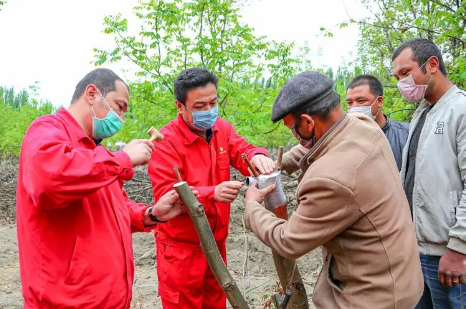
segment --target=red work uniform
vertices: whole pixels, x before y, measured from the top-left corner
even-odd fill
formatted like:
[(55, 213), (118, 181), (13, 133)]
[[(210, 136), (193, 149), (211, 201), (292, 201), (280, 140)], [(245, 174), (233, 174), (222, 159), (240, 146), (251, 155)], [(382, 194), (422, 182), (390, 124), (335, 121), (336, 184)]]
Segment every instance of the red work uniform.
[[(230, 123), (223, 119), (218, 118), (212, 129), (207, 131), (207, 140), (191, 131), (180, 115), (161, 129), (161, 133), (165, 136), (162, 142), (156, 144), (149, 166), (149, 175), (152, 183), (155, 199), (159, 199), (163, 194), (172, 189), (177, 179), (172, 167), (177, 166), (183, 179), (191, 186), (195, 187), (199, 192), (198, 200), (204, 205), (206, 214), (221, 254), (226, 263), (226, 251), (225, 244), (228, 233), (230, 214), (230, 204), (214, 202), (214, 193), (216, 185), (230, 180), (230, 165), (237, 169), (244, 175), (249, 175), (248, 168), (241, 156), (244, 152), (250, 160), (256, 154), (268, 155), (267, 150), (248, 144), (244, 138), (237, 135)], [(157, 226), (155, 233), (157, 252), (157, 271), (159, 283), (159, 288), (158, 292), (162, 299), (164, 309), (222, 309), (226, 308), (226, 298), (221, 288), (210, 270), (199, 244), (199, 239), (196, 233), (195, 228), (187, 211), (177, 217)]]
[(67, 110), (61, 108), (56, 115), (47, 115), (39, 118), (31, 124), (24, 138), (21, 150), (17, 188), (17, 224), (20, 270), (24, 308), (52, 308), (109, 309), (130, 308), (134, 270), (131, 231), (144, 231), (143, 218), (147, 206), (129, 200), (121, 187), (123, 182), (132, 178), (134, 170), (130, 159), (125, 152), (110, 153), (104, 146), (98, 146), (84, 133), (79, 125)]

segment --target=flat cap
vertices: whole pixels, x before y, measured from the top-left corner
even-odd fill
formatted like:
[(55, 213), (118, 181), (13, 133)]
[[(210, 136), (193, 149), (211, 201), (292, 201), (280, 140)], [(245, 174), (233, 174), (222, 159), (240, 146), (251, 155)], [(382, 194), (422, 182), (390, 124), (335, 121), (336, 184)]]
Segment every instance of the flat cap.
[(320, 73), (313, 71), (305, 71), (294, 76), (285, 83), (282, 89), (277, 97), (273, 106), (271, 120), (275, 122), (279, 121), (291, 112), (310, 106), (317, 103), (328, 95), (333, 92), (333, 81), (328, 77)]

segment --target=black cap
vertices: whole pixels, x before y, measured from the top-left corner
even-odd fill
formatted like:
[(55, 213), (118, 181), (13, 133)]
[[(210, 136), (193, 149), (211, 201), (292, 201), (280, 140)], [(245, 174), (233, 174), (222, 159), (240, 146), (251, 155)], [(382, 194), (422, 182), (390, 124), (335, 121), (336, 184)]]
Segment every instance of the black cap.
[(276, 100), (273, 106), (271, 121), (276, 122), (292, 112), (308, 107), (320, 101), (331, 93), (333, 92), (333, 81), (328, 77), (320, 73), (313, 71), (308, 71), (297, 74), (285, 83)]

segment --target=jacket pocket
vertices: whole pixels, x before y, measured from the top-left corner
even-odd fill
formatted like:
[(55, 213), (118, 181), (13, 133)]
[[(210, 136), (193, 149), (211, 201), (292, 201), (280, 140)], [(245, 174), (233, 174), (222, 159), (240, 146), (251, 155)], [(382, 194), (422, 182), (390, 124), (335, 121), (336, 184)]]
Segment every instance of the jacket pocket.
[(69, 269), (67, 275), (65, 279), (65, 284), (70, 285), (74, 285), (78, 284), (82, 281), (85, 270), (88, 264), (86, 258), (85, 260), (86, 254), (84, 251), (84, 244), (81, 238), (77, 237), (74, 248), (73, 254), (71, 260)]
[(219, 169), (229, 169), (230, 167), (230, 165), (229, 158), (225, 156), (218, 156), (217, 158), (217, 162)]
[(459, 203), (458, 193), (455, 191), (450, 191), (449, 194), (449, 206), (450, 226), (454, 226), (456, 223), (456, 208), (458, 207)]
[(328, 264), (327, 279), (329, 284), (335, 289), (339, 292), (342, 293), (346, 287), (347, 283), (339, 279), (340, 276), (336, 275), (337, 273), (337, 265), (335, 265), (335, 260), (333, 256), (334, 255), (329, 254), (327, 257), (329, 258)]

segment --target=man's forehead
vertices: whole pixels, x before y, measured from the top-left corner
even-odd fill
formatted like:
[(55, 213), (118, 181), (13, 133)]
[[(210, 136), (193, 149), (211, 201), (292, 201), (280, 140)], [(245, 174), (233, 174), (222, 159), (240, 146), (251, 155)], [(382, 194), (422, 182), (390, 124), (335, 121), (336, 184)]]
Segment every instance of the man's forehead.
[(129, 92), (127, 87), (123, 82), (119, 81), (117, 81), (116, 84), (116, 92), (118, 96), (121, 96), (126, 98), (129, 99)]
[(410, 48), (405, 48), (392, 62), (394, 73), (398, 70), (402, 69), (404, 67), (411, 66), (417, 63), (414, 59), (413, 50)]
[(193, 104), (197, 102), (198, 103), (208, 103), (217, 98), (217, 93), (215, 85), (211, 84), (211, 86), (207, 85), (203, 87), (199, 87), (191, 89), (187, 92), (187, 94), (186, 101)]
[(363, 96), (371, 93), (370, 90), (370, 86), (366, 84), (364, 84), (348, 89), (347, 92), (347, 96)]

